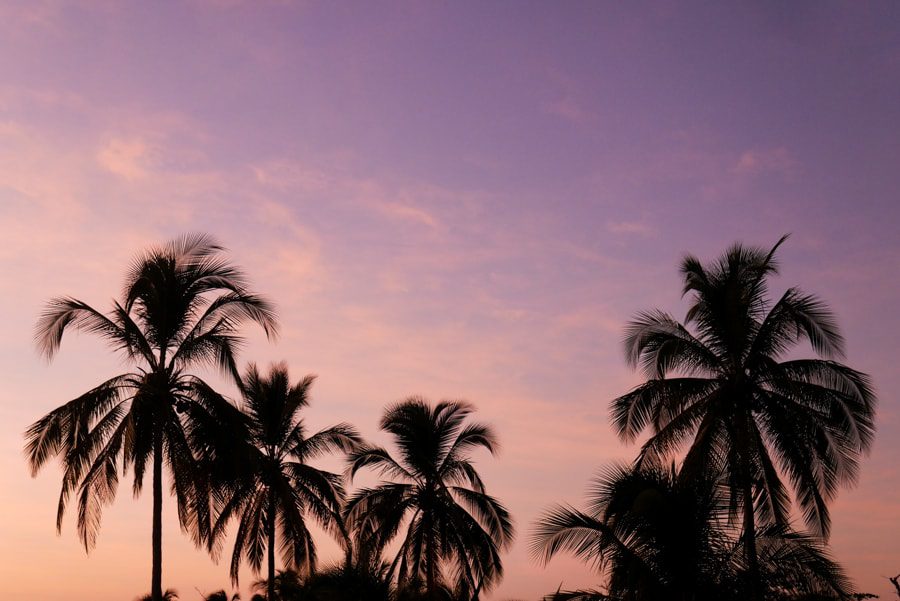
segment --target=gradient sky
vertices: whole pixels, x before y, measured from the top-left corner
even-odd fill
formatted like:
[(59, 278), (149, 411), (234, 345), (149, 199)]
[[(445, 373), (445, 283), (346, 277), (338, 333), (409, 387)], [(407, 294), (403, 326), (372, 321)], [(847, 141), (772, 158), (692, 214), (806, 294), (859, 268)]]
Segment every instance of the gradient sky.
[[(283, 336), (273, 345), (252, 330), (242, 361), (288, 361), (294, 375), (319, 374), (307, 420), (314, 428), (349, 419), (373, 440), (382, 406), (411, 394), (471, 400), (502, 437), (502, 455), (477, 459), (490, 491), (509, 505), (520, 537), (506, 559), (507, 577), (491, 599), (536, 599), (558, 587), (597, 584), (589, 569), (563, 556), (543, 569), (528, 557), (526, 537), (537, 514), (551, 502), (580, 503), (591, 476), (608, 461), (633, 457), (637, 448), (619, 443), (608, 425), (608, 402), (640, 381), (624, 364), (620, 342), (625, 321), (639, 309), (659, 307), (684, 316), (677, 265), (686, 251), (710, 260), (735, 240), (767, 246), (789, 231), (775, 292), (794, 284), (821, 295), (837, 313), (847, 339), (848, 364), (872, 374), (880, 396), (877, 440), (856, 487), (842, 492), (833, 506), (833, 551), (864, 591), (892, 596), (886, 576), (900, 572), (900, 418), (896, 404), (900, 245), (900, 3), (812, 2), (439, 2), (347, 3), (204, 1), (130, 3), (35, 0), (0, 4), (0, 366), (0, 579), (5, 597), (30, 600), (123, 601), (150, 590), (150, 495), (134, 501), (126, 483), (105, 515), (97, 549), (86, 557), (69, 518), (59, 538), (53, 526), (60, 474), (53, 465), (31, 480), (22, 455), (23, 431), (36, 418), (122, 368), (115, 356), (90, 336), (68, 337), (52, 365), (38, 358), (31, 329), (47, 298), (68, 293), (105, 309), (119, 293), (126, 266), (137, 251), (183, 233), (201, 231), (214, 235), (280, 309)], [(163, 581), (188, 600), (228, 585), (227, 562), (216, 565), (179, 533), (171, 500), (166, 498)]]

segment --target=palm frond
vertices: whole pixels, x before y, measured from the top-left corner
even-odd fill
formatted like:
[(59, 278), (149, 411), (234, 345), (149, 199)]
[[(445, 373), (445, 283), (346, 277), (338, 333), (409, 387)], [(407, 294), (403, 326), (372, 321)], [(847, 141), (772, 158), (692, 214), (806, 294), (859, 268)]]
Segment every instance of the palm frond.
[(671, 371), (679, 371), (685, 375), (706, 374), (715, 373), (721, 369), (721, 360), (700, 340), (696, 338), (672, 317), (661, 311), (645, 311), (637, 314), (627, 326), (624, 341), (626, 360), (633, 367), (639, 366), (645, 374), (652, 378), (661, 378)]
[(359, 470), (365, 467), (371, 467), (379, 471), (382, 475), (397, 478), (403, 478), (409, 481), (415, 481), (416, 477), (391, 457), (389, 453), (383, 448), (377, 447), (364, 446), (349, 456), (348, 476), (351, 481)]
[(347, 423), (341, 423), (304, 438), (300, 435), (299, 430), (292, 431), (288, 438), (289, 454), (299, 457), (305, 460), (314, 459), (326, 454), (337, 452), (349, 454), (361, 448), (362, 440), (357, 430), (351, 425)]
[(35, 328), (35, 340), (42, 355), (51, 360), (58, 350), (65, 331), (70, 328), (98, 335), (112, 342), (115, 348), (127, 351), (131, 349), (131, 339), (121, 327), (106, 316), (82, 301), (69, 297), (58, 297), (49, 301)]

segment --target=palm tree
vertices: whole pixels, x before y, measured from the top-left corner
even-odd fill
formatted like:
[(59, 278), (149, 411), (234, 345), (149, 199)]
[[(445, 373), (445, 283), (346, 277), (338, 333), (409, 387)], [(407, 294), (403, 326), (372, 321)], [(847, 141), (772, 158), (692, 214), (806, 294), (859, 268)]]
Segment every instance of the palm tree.
[(248, 292), (243, 274), (221, 256), (222, 248), (205, 235), (187, 236), (147, 252), (135, 261), (125, 283), (122, 302), (115, 302), (107, 315), (79, 300), (67, 296), (51, 300), (36, 327), (36, 338), (43, 355), (53, 358), (66, 331), (74, 329), (101, 336), (132, 365), (132, 370), (111, 378), (39, 419), (26, 431), (26, 454), (34, 476), (53, 455), (61, 458), (64, 471), (57, 516), (58, 531), (70, 496), (77, 490), (77, 531), (87, 551), (95, 545), (103, 506), (114, 500), (120, 470), (134, 469), (133, 494), (141, 493), (146, 465), (151, 461), (153, 498), (151, 598), (155, 601), (163, 599), (161, 580), (162, 550), (162, 465), (168, 465), (180, 522), (198, 544), (209, 533), (209, 460), (222, 459), (224, 434), (236, 426), (237, 410), (189, 369), (204, 365), (215, 365), (227, 374), (237, 375), (234, 353), (241, 341), (237, 329), (246, 320), (257, 322), (270, 337), (276, 333), (275, 315), (269, 301)]
[[(853, 586), (841, 567), (831, 557), (824, 540), (819, 536), (793, 531), (789, 528), (776, 525), (767, 525), (760, 529), (758, 539), (758, 550), (761, 581), (765, 598), (777, 601), (827, 599), (849, 599), (857, 597), (860, 593), (853, 592)], [(753, 592), (755, 584), (751, 578), (752, 574), (747, 570), (746, 549), (745, 545), (735, 544), (732, 549), (731, 557), (740, 569), (731, 571), (732, 585), (735, 599), (747, 598)]]
[(388, 565), (371, 566), (364, 564), (357, 564), (343, 562), (328, 567), (307, 578), (304, 584), (302, 598), (306, 601), (399, 601), (393, 597), (391, 583), (387, 575)]
[(588, 502), (589, 512), (583, 512), (567, 506), (555, 506), (539, 519), (532, 541), (532, 553), (544, 563), (548, 562), (560, 551), (567, 550), (606, 573), (610, 598), (632, 601), (655, 599), (711, 599), (715, 578), (721, 570), (720, 559), (728, 548), (726, 536), (719, 526), (718, 515), (723, 509), (713, 486), (706, 484), (695, 486), (679, 485), (673, 469), (645, 465), (633, 470), (631, 466), (614, 465), (601, 473), (591, 486)]
[[(255, 581), (250, 589), (257, 592), (252, 596), (251, 601), (300, 601), (303, 597), (304, 582), (300, 575), (296, 570), (290, 569), (279, 570), (273, 578), (268, 578)], [(261, 595), (264, 591), (266, 596)]]
[[(646, 463), (635, 467), (615, 465), (601, 473), (590, 489), (587, 512), (567, 506), (556, 506), (541, 516), (532, 540), (532, 553), (545, 563), (561, 551), (568, 551), (597, 567), (607, 575), (608, 591), (560, 591), (548, 597), (554, 601), (600, 599), (620, 601), (642, 601), (660, 599), (703, 601), (746, 599), (752, 589), (743, 550), (728, 520), (728, 498), (723, 492), (724, 482), (708, 479), (687, 481), (678, 478), (673, 465), (670, 469)], [(769, 527), (760, 531), (760, 561), (766, 599), (796, 598), (802, 594), (828, 594), (835, 598), (845, 598), (851, 586), (840, 568), (828, 555), (820, 538)]]
[[(743, 538), (750, 573), (758, 583), (757, 520), (786, 528), (791, 502), (783, 477), (787, 476), (808, 528), (827, 538), (830, 523), (827, 505), (842, 484), (856, 481), (860, 456), (869, 450), (874, 434), (875, 396), (867, 376), (834, 360), (843, 356), (843, 341), (831, 312), (819, 298), (791, 287), (772, 305), (768, 298), (768, 277), (777, 273), (775, 254), (785, 236), (769, 251), (735, 245), (713, 264), (705, 266), (693, 255), (683, 259), (681, 270), (691, 302), (683, 325), (661, 310), (641, 313), (628, 325), (625, 346), (628, 363), (642, 368), (648, 381), (612, 402), (613, 421), (621, 438), (631, 442), (647, 428), (653, 433), (641, 449), (641, 458), (654, 459), (674, 456), (690, 441), (680, 474), (687, 478), (724, 470), (731, 493), (730, 506), (735, 515), (742, 511)], [(818, 359), (785, 359), (798, 342), (808, 340)], [(761, 599), (757, 584), (753, 599)]]
[(541, 601), (615, 601), (614, 598), (599, 590), (588, 589), (574, 590), (564, 590), (560, 587), (557, 591), (545, 596)]
[[(172, 589), (166, 589), (162, 594), (163, 601), (177, 601), (179, 598), (176, 590)], [(151, 595), (145, 595), (137, 599), (137, 601), (153, 601), (152, 593)]]
[(479, 423), (464, 423), (474, 408), (463, 401), (442, 401), (433, 407), (422, 398), (412, 397), (387, 409), (380, 423), (381, 429), (392, 435), (399, 452), (399, 461), (381, 447), (370, 446), (355, 452), (350, 459), (349, 474), (351, 479), (361, 468), (370, 467), (395, 480), (357, 491), (346, 505), (345, 515), (361, 548), (373, 549), (378, 556), (406, 522), (405, 536), (391, 565), (390, 574), (396, 573), (401, 586), (417, 580), (424, 581), (428, 597), (435, 597), (439, 589), (442, 562), (455, 568), (454, 581), (466, 586), (468, 599), (477, 599), (479, 592), (491, 586), (503, 573), (499, 552), (511, 543), (514, 528), (508, 512), (499, 501), (489, 495), (469, 456), (470, 452), (480, 447), (494, 454), (498, 449), (496, 437), (490, 427)]
[(236, 593), (229, 597), (226, 591), (223, 589), (205, 596), (203, 601), (240, 601), (240, 595)]
[(210, 547), (216, 553), (229, 520), (236, 516), (239, 523), (231, 563), (230, 575), (236, 584), (242, 558), (246, 558), (253, 570), (259, 572), (265, 551), (268, 556), (268, 599), (275, 599), (275, 569), (276, 525), (281, 537), (280, 548), (285, 565), (300, 570), (304, 576), (314, 572), (317, 558), (315, 544), (307, 528), (305, 516), (309, 515), (344, 544), (347, 537), (340, 512), (344, 496), (342, 476), (312, 467), (307, 462), (334, 451), (351, 452), (359, 446), (361, 440), (352, 425), (340, 424), (308, 435), (299, 412), (309, 404), (309, 391), (315, 378), (308, 376), (291, 385), (287, 367), (284, 363), (272, 366), (268, 376), (261, 376), (255, 364), (249, 366), (242, 382), (244, 405), (247, 418), (246, 437), (240, 446), (246, 453), (244, 471), (227, 486), (210, 539)]

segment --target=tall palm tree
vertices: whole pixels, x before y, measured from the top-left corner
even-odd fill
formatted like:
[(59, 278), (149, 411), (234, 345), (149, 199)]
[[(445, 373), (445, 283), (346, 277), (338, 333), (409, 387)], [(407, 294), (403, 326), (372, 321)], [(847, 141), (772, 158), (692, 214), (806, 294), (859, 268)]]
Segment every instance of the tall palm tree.
[(276, 333), (275, 315), (269, 301), (248, 291), (243, 273), (222, 257), (223, 249), (206, 235), (193, 235), (150, 250), (135, 261), (127, 277), (121, 302), (116, 302), (106, 315), (80, 300), (64, 296), (51, 300), (36, 327), (36, 339), (42, 354), (51, 359), (58, 351), (64, 332), (73, 329), (98, 335), (129, 362), (132, 370), (113, 377), (41, 418), (26, 430), (26, 454), (34, 476), (53, 455), (61, 458), (64, 471), (57, 516), (58, 531), (70, 496), (77, 491), (77, 531), (87, 551), (95, 545), (103, 506), (114, 499), (121, 470), (134, 469), (133, 493), (141, 493), (146, 465), (151, 462), (153, 507), (151, 598), (162, 601), (162, 467), (167, 464), (182, 526), (200, 543), (209, 534), (209, 461), (221, 458), (226, 449), (224, 433), (237, 425), (238, 411), (191, 370), (202, 365), (215, 365), (227, 374), (236, 375), (235, 350), (241, 341), (237, 329), (247, 320), (260, 324), (269, 337)]
[[(641, 449), (641, 458), (673, 457), (689, 443), (680, 474), (687, 478), (725, 470), (731, 493), (730, 506), (735, 515), (742, 513), (743, 536), (750, 573), (759, 581), (758, 553), (756, 547), (757, 517), (766, 523), (786, 528), (791, 502), (787, 478), (809, 529), (827, 538), (830, 522), (827, 504), (841, 485), (857, 478), (860, 456), (869, 450), (874, 434), (875, 397), (868, 377), (833, 359), (843, 357), (843, 341), (831, 311), (816, 297), (791, 287), (772, 305), (768, 297), (768, 278), (778, 271), (775, 255), (785, 236), (769, 251), (735, 245), (714, 263), (705, 266), (692, 255), (683, 260), (684, 293), (692, 296), (684, 325), (663, 311), (642, 312), (628, 325), (625, 346), (628, 363), (642, 368), (648, 381), (612, 402), (613, 421), (621, 438), (630, 442), (648, 428), (653, 433)], [(819, 358), (789, 360), (788, 355), (805, 339)], [(759, 589), (752, 597), (761, 599)]]
[(514, 533), (511, 518), (502, 504), (489, 495), (469, 456), (472, 450), (483, 448), (494, 454), (499, 446), (491, 427), (478, 423), (464, 423), (474, 407), (463, 401), (443, 401), (433, 406), (420, 397), (412, 397), (387, 409), (380, 423), (381, 429), (392, 435), (399, 452), (397, 460), (384, 448), (372, 446), (359, 450), (351, 456), (349, 469), (350, 479), (362, 468), (371, 467), (394, 481), (357, 491), (346, 505), (345, 514), (359, 546), (381, 552), (406, 523), (405, 535), (390, 569), (401, 585), (417, 580), (424, 581), (429, 598), (438, 593), (443, 565), (455, 568), (454, 581), (466, 586), (468, 599), (477, 599), (479, 592), (488, 588), (503, 574), (500, 551), (510, 544)]
[(246, 558), (253, 570), (259, 572), (265, 551), (268, 557), (268, 599), (275, 599), (275, 563), (276, 529), (280, 531), (280, 548), (285, 565), (307, 575), (315, 571), (317, 556), (314, 542), (307, 528), (305, 516), (311, 516), (343, 544), (347, 538), (340, 511), (344, 496), (342, 476), (313, 467), (308, 462), (330, 452), (352, 452), (362, 442), (354, 428), (347, 424), (339, 424), (308, 436), (300, 411), (309, 405), (309, 391), (315, 378), (309, 375), (292, 385), (284, 363), (272, 366), (268, 376), (262, 376), (255, 365), (250, 364), (242, 381), (243, 405), (247, 417), (246, 438), (239, 446), (246, 454), (243, 472), (227, 486), (210, 539), (210, 546), (215, 552), (224, 535), (227, 524), (235, 516), (239, 523), (231, 563), (231, 577), (236, 584), (242, 558)]
[[(714, 479), (680, 480), (674, 470), (645, 463), (636, 467), (615, 465), (601, 473), (590, 489), (587, 512), (567, 506), (555, 506), (539, 519), (532, 541), (532, 553), (545, 563), (561, 551), (568, 551), (599, 568), (608, 578), (608, 592), (590, 591), (559, 591), (548, 599), (606, 599), (618, 601), (643, 601), (659, 599), (702, 601), (746, 599), (753, 586), (749, 583), (743, 545), (738, 540), (728, 518), (728, 500), (722, 489), (724, 483)], [(851, 586), (840, 567), (830, 558), (820, 539), (771, 526), (761, 530), (759, 541), (764, 590), (767, 599), (797, 598), (802, 594), (827, 594), (834, 598), (845, 598)]]

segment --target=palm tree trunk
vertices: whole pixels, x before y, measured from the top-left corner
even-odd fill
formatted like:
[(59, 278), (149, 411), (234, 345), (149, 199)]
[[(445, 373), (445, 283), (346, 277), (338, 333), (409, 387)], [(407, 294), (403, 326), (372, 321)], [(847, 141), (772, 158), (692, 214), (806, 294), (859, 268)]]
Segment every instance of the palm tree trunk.
[(751, 489), (749, 481), (745, 481), (743, 488), (743, 510), (744, 514), (743, 519), (743, 536), (751, 586), (751, 593), (753, 601), (763, 601), (761, 582), (757, 551), (754, 508)]
[(435, 559), (434, 538), (430, 522), (429, 520), (429, 527), (426, 533), (426, 583), (428, 600), (435, 599)]
[(751, 458), (749, 433), (752, 427), (750, 423), (754, 419), (749, 413), (736, 420), (735, 441), (737, 445), (738, 469), (738, 475), (741, 488), (743, 511), (743, 539), (750, 582), (751, 601), (764, 601), (763, 596), (756, 542), (755, 511), (753, 500), (753, 482), (750, 474)]
[(267, 588), (268, 601), (275, 601), (275, 533), (275, 495), (274, 488), (270, 486), (269, 495), (269, 507), (268, 514), (269, 518), (267, 527), (268, 533), (267, 553), (268, 555), (268, 590)]
[(152, 570), (151, 597), (153, 601), (163, 601), (163, 595), (161, 582), (162, 566), (162, 433), (158, 429), (154, 432), (153, 449), (153, 486), (152, 547)]

